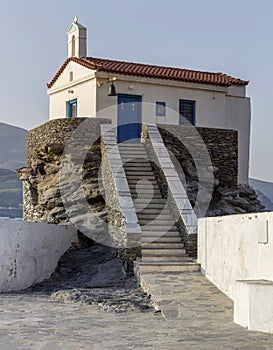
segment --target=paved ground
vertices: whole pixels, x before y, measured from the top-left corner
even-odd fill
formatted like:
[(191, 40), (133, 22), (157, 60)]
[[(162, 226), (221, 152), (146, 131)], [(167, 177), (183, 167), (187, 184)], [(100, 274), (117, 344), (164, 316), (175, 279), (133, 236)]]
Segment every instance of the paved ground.
[[(81, 288), (86, 286), (87, 278), (81, 278), (77, 283), (77, 277), (70, 279), (70, 283), (59, 282), (56, 276), (48, 284), (44, 283), (28, 291), (18, 294), (0, 294), (0, 349), (6, 350), (21, 349), (49, 350), (108, 349), (124, 350), (131, 349), (147, 349), (223, 350), (227, 349), (250, 350), (258, 350), (273, 349), (273, 335), (251, 332), (233, 324), (232, 319), (232, 303), (202, 276), (196, 273), (188, 273), (177, 276), (173, 274), (157, 275), (144, 275), (143, 279), (157, 301), (163, 313), (155, 313), (152, 309), (142, 312), (138, 310), (118, 313), (114, 311), (104, 311), (99, 304), (82, 304), (76, 300), (65, 303), (50, 299), (50, 292), (58, 290), (58, 283), (61, 290), (67, 290), (71, 287), (75, 288), (78, 283)], [(103, 288), (116, 288), (111, 280), (109, 285), (103, 276)], [(111, 272), (109, 265), (110, 257), (101, 263)], [(90, 288), (94, 287), (95, 279), (92, 283), (88, 283)], [(122, 287), (128, 291), (128, 283)], [(119, 283), (118, 289), (121, 290), (121, 283)], [(129, 286), (134, 282), (130, 279)], [(99, 272), (98, 266), (95, 271)]]

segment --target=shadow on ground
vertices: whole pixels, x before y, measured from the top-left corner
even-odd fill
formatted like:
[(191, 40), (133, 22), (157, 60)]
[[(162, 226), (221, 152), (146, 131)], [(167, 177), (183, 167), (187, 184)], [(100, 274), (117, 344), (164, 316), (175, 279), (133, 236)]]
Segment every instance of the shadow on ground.
[(88, 305), (94, 305), (99, 307), (106, 311), (123, 312), (143, 312), (154, 311), (150, 302), (149, 296), (144, 293), (142, 289), (138, 287), (135, 277), (127, 276), (124, 271), (121, 263), (115, 254), (112, 248), (97, 244), (90, 247), (79, 249), (70, 250), (61, 258), (55, 271), (49, 280), (36, 284), (23, 292), (26, 293), (38, 293), (47, 294), (51, 300), (66, 303), (78, 303)]

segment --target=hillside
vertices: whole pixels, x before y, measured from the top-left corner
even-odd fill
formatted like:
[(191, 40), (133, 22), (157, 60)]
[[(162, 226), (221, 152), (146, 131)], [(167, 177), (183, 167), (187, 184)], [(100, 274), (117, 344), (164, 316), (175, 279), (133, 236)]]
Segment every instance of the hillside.
[(22, 217), (22, 185), (21, 181), (17, 179), (17, 174), (10, 170), (6, 169), (0, 169), (0, 217), (12, 217), (10, 218), (18, 217)]
[(27, 157), (27, 130), (21, 128), (6, 124), (0, 122), (0, 168), (3, 169), (15, 170), (16, 169), (22, 167), (26, 165)]
[(266, 208), (268, 210), (273, 211), (273, 183), (268, 182), (256, 179), (249, 179), (249, 185), (255, 189), (259, 199)]
[(27, 130), (3, 123), (0, 123), (0, 200), (0, 217), (22, 217), (22, 184), (14, 170), (21, 167), (25, 166), (27, 162)]

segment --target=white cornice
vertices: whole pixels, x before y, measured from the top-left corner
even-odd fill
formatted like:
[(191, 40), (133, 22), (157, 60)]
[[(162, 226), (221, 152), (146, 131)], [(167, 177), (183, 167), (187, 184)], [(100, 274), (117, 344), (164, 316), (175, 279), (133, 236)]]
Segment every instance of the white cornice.
[(162, 79), (152, 78), (137, 76), (117, 74), (108, 72), (96, 71), (92, 71), (92, 73), (96, 73), (92, 76), (89, 75), (84, 78), (70, 82), (61, 86), (57, 88), (53, 88), (48, 89), (47, 94), (50, 95), (76, 86), (87, 82), (96, 79), (101, 79), (106, 80), (114, 76), (117, 77), (117, 81), (124, 81), (130, 83), (136, 83), (153, 85), (168, 86), (178, 88), (183, 88), (195, 90), (211, 91), (227, 93), (228, 87), (213, 85), (206, 84), (190, 83), (186, 82), (167, 79)]
[(95, 71), (95, 75), (97, 79), (108, 79), (111, 77), (116, 77), (118, 81), (122, 81), (134, 83), (138, 83), (155, 85), (170, 86), (170, 87), (183, 88), (198, 90), (201, 90), (228, 93), (227, 92), (228, 87), (222, 86), (212, 85), (206, 84), (190, 83), (168, 79), (160, 79), (144, 77), (118, 74), (99, 71)]
[(95, 75), (91, 76), (90, 75), (84, 78), (69, 82), (69, 83), (62, 85), (57, 88), (53, 88), (48, 89), (47, 94), (47, 95), (51, 95), (55, 93), (60, 92), (64, 90), (69, 89), (71, 88), (79, 85), (93, 80), (97, 78), (96, 77)]

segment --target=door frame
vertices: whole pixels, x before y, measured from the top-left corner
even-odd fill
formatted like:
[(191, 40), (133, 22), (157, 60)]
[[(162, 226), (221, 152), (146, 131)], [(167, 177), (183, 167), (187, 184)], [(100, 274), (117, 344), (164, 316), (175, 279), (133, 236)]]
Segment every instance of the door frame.
[(76, 105), (76, 116), (74, 117), (77, 117), (78, 113), (78, 100), (76, 99), (74, 99), (67, 102), (67, 112), (68, 112), (67, 114), (68, 118), (73, 118), (73, 105)]
[[(123, 93), (119, 93), (117, 96), (117, 142), (121, 142), (118, 140), (120, 139), (119, 134), (119, 108), (120, 102), (119, 104), (119, 99), (123, 97), (128, 98), (137, 99), (136, 103), (140, 103), (139, 115), (141, 127), (141, 131), (142, 129), (142, 95), (127, 94)], [(141, 135), (140, 134), (139, 141), (141, 137)], [(125, 142), (124, 140), (123, 142)]]

